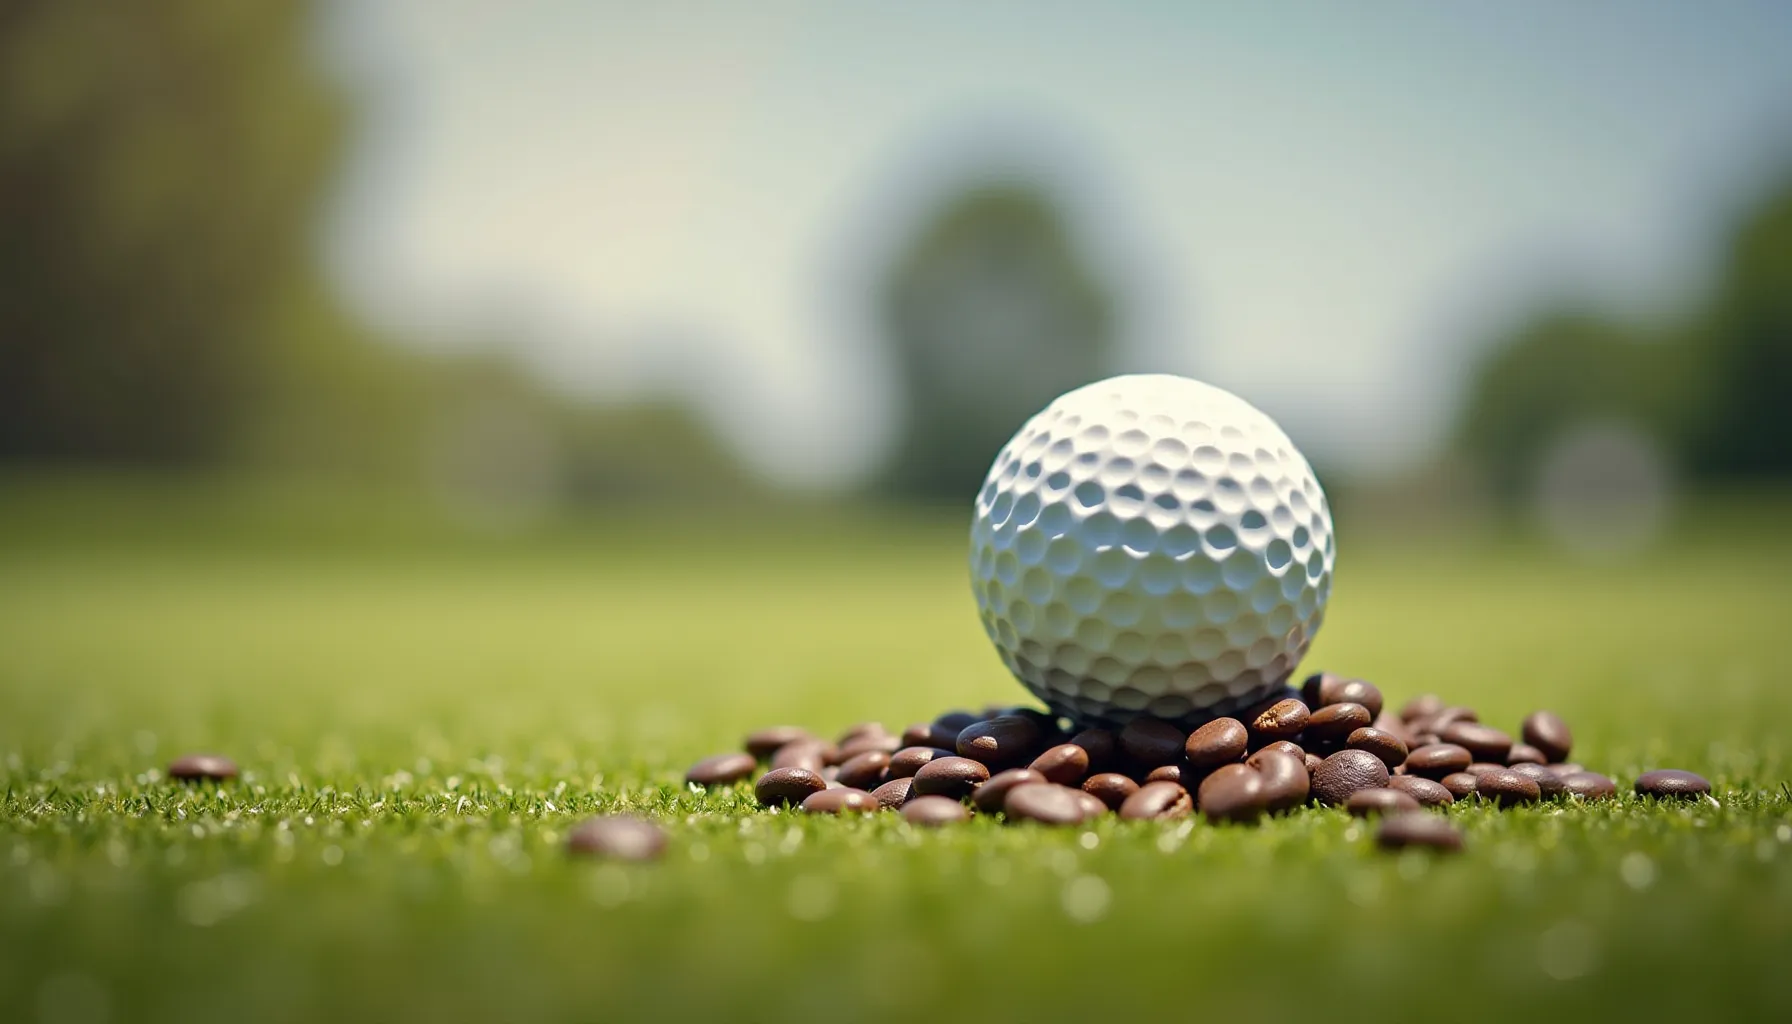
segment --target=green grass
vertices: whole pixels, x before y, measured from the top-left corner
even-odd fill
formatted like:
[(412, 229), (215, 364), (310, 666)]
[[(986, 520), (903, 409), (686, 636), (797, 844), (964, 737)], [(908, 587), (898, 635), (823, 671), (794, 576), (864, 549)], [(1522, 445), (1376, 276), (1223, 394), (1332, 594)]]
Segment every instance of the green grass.
[[(734, 746), (749, 727), (789, 721), (828, 731), (871, 717), (898, 727), (944, 709), (1018, 698), (977, 627), (964, 577), (962, 524), (901, 520), (878, 532), (824, 519), (775, 531), (762, 522), (634, 521), (534, 538), (469, 541), (392, 529), (360, 542), (213, 529), (114, 529), (104, 516), (45, 517), (41, 502), (0, 529), (0, 1020), (1077, 1020), (1434, 1019), (1792, 1019), (1792, 808), (1786, 789), (1792, 718), (1792, 544), (1753, 527), (1688, 536), (1642, 563), (1582, 566), (1527, 547), (1415, 542), (1406, 550), (1345, 532), (1333, 610), (1310, 663), (1374, 678), (1394, 701), (1432, 689), (1508, 727), (1539, 705), (1558, 709), (1577, 729), (1577, 758), (1626, 782), (1645, 767), (1688, 767), (1714, 778), (1718, 803), (1452, 810), (1470, 845), (1458, 858), (1381, 854), (1342, 812), (1306, 811), (1258, 828), (1116, 822), (1061, 832), (983, 822), (933, 834), (889, 817), (820, 821), (757, 811), (746, 790), (693, 794), (678, 783), (689, 761)], [(673, 835), (664, 861), (639, 867), (569, 861), (559, 845), (574, 821), (611, 809), (649, 813)], [(170, 785), (157, 769), (195, 748), (235, 755), (246, 776), (220, 788)]]

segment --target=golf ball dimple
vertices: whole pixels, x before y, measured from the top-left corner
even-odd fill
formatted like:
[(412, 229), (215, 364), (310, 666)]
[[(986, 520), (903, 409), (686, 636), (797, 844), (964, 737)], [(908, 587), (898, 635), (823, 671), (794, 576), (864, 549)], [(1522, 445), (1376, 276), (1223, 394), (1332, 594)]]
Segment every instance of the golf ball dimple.
[(1130, 374), (1093, 383), (1064, 394), (1027, 422), (998, 454), (977, 497), (969, 554), (973, 587), (983, 626), (1012, 674), (1056, 711), (1082, 721), (1118, 724), (1143, 715), (1192, 723), (1248, 705), (1281, 686), (1298, 665), (1322, 622), (1336, 553), (1327, 498), (1306, 460), (1272, 419), (1231, 393), (1185, 377)]

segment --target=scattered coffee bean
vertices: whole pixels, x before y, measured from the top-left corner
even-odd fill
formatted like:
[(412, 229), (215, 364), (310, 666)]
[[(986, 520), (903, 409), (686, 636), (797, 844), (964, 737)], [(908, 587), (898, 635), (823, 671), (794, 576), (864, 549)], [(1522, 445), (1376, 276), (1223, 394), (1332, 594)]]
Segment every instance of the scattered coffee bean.
[(1098, 728), (1084, 729), (1072, 736), (1069, 742), (1083, 748), (1088, 753), (1091, 769), (1097, 769), (1111, 763), (1117, 748), (1117, 738), (1112, 731)]
[(1371, 723), (1371, 727), (1387, 733), (1396, 737), (1409, 749), (1413, 746), (1411, 739), (1413, 734), (1404, 721), (1394, 714), (1384, 712)]
[(1018, 786), (1030, 784), (1049, 782), (1040, 772), (1029, 768), (1007, 769), (992, 776), (989, 780), (977, 788), (973, 796), (973, 802), (978, 810), (988, 813), (997, 813), (1003, 811), (1007, 795)]
[(1390, 777), (1387, 787), (1402, 792), (1412, 797), (1423, 807), (1436, 807), (1454, 803), (1455, 797), (1451, 790), (1439, 782), (1416, 776), (1405, 775)]
[(1529, 763), (1519, 763), (1511, 766), (1509, 770), (1524, 776), (1537, 784), (1541, 798), (1547, 800), (1555, 798), (1564, 792), (1561, 778), (1541, 764)]
[(985, 719), (983, 715), (963, 710), (950, 710), (936, 717), (933, 724), (945, 730), (951, 731), (954, 735), (973, 724)]
[(770, 764), (771, 768), (800, 768), (819, 773), (824, 766), (830, 762), (830, 752), (837, 752), (837, 748), (832, 748), (813, 738), (804, 738), (782, 746), (772, 754)]
[(1381, 847), (1389, 849), (1424, 848), (1450, 852), (1459, 851), (1463, 845), (1463, 836), (1445, 817), (1421, 813), (1393, 814), (1383, 818), (1377, 830), (1376, 841)]
[(1534, 712), (1523, 721), (1521, 731), (1524, 742), (1542, 752), (1549, 762), (1562, 762), (1567, 760), (1572, 748), (1572, 734), (1566, 722), (1553, 712), (1544, 710)]
[(761, 805), (767, 807), (799, 804), (810, 795), (828, 789), (828, 783), (817, 771), (800, 767), (773, 768), (757, 780), (755, 787), (755, 795)]
[(1583, 771), (1574, 773), (1558, 774), (1565, 794), (1580, 797), (1589, 801), (1615, 799), (1617, 792), (1615, 783), (1608, 777), (1598, 773)]
[(1583, 765), (1576, 763), (1558, 763), (1545, 765), (1559, 776), (1565, 777), (1568, 775), (1580, 773), (1588, 771)]
[(801, 802), (801, 809), (806, 812), (824, 814), (869, 813), (880, 809), (880, 802), (870, 793), (857, 788), (842, 787), (828, 789), (810, 795)]
[(1411, 740), (1408, 744), (1409, 750), (1416, 749), (1423, 746), (1436, 745), (1443, 741), (1433, 732), (1414, 732)]
[[(933, 745), (934, 729), (932, 723), (918, 723), (907, 726), (900, 735), (902, 745), (901, 749), (918, 746), (924, 747)], [(956, 733), (952, 738), (952, 748), (956, 747)]]
[(1117, 810), (1127, 798), (1139, 790), (1140, 784), (1122, 774), (1109, 772), (1097, 774), (1087, 779), (1082, 786), (1083, 790), (1099, 799), (1109, 810)]
[(902, 745), (900, 738), (883, 732), (861, 735), (838, 747), (828, 755), (833, 762), (843, 764), (852, 758), (864, 753), (873, 752), (889, 754), (901, 749)]
[(1262, 777), (1262, 799), (1266, 810), (1273, 812), (1284, 811), (1303, 804), (1309, 795), (1311, 781), (1304, 760), (1266, 747), (1251, 757), (1246, 764)]
[(1086, 820), (1092, 820), (1108, 813), (1108, 808), (1100, 799), (1078, 788), (1069, 787), (1075, 798), (1081, 803)]
[(1472, 761), (1472, 755), (1464, 748), (1458, 745), (1446, 743), (1436, 743), (1418, 747), (1410, 751), (1404, 764), (1409, 774), (1440, 780), (1447, 775), (1465, 770)]
[(1058, 826), (1078, 824), (1090, 819), (1093, 815), (1082, 791), (1049, 783), (1037, 783), (1018, 786), (1010, 791), (1004, 807), (1004, 814), (1011, 821), (1026, 821)]
[(1254, 717), (1250, 724), (1250, 731), (1257, 736), (1268, 740), (1289, 739), (1299, 734), (1307, 725), (1310, 715), (1308, 705), (1296, 699), (1284, 699), (1273, 704)]
[[(1203, 780), (1198, 789), (1197, 803), (1202, 814), (1211, 822), (1248, 822), (1257, 820), (1267, 809), (1263, 774), (1245, 765), (1234, 764), (1222, 766)], [(1136, 800), (1144, 791), (1136, 795), (1128, 801)]]
[(1705, 778), (1689, 771), (1670, 769), (1658, 769), (1643, 773), (1635, 781), (1635, 790), (1638, 795), (1662, 798), (1694, 799), (1711, 791), (1710, 783)]
[(1439, 781), (1452, 795), (1457, 800), (1462, 800), (1476, 792), (1478, 777), (1465, 772), (1455, 772), (1443, 776)]
[(838, 774), (840, 770), (839, 765), (830, 765), (823, 768), (820, 773), (823, 778), (828, 782), (830, 788), (839, 788), (843, 786), (838, 780)]
[(599, 856), (622, 860), (643, 861), (655, 859), (662, 855), (667, 843), (667, 836), (659, 827), (643, 819), (624, 815), (616, 815), (588, 819), (573, 827), (567, 836), (567, 850), (573, 854)]
[(900, 808), (903, 818), (911, 824), (924, 827), (938, 827), (968, 821), (971, 815), (961, 802), (947, 797), (930, 795), (917, 797)]
[(1302, 759), (1310, 780), (1323, 763), (1323, 758), (1316, 754), (1311, 752), (1305, 752)]
[(1349, 748), (1367, 751), (1381, 759), (1390, 770), (1404, 764), (1408, 754), (1407, 748), (1399, 737), (1371, 726), (1367, 726), (1355, 730), (1348, 735), (1346, 743)]
[(1169, 819), (1185, 817), (1193, 812), (1194, 803), (1187, 790), (1177, 783), (1165, 781), (1147, 783), (1127, 798), (1117, 811), (1121, 818), (1132, 820), (1155, 819)]
[(970, 796), (976, 789), (991, 777), (984, 763), (960, 756), (935, 758), (915, 773), (913, 793), (917, 795), (940, 795), (958, 799)]
[(228, 757), (214, 754), (197, 753), (182, 756), (171, 762), (167, 768), (168, 778), (185, 782), (211, 781), (219, 782), (236, 778), (240, 772), (236, 763)]
[(1188, 736), (1184, 746), (1184, 753), (1189, 765), (1198, 770), (1210, 770), (1225, 764), (1238, 762), (1244, 756), (1248, 746), (1249, 734), (1244, 724), (1235, 718), (1221, 717), (1205, 723)]
[(1324, 699), (1323, 692), (1328, 685), (1335, 686), (1346, 678), (1330, 672), (1320, 672), (1309, 676), (1303, 683), (1298, 695), (1311, 709), (1322, 707), (1329, 702)]
[(1505, 764), (1489, 762), (1473, 762), (1464, 769), (1468, 774), (1478, 776), (1487, 772), (1492, 771), (1500, 770), (1506, 767)]
[(1346, 809), (1352, 816), (1361, 817), (1419, 810), (1421, 806), (1415, 798), (1404, 792), (1390, 788), (1374, 788), (1355, 791), (1345, 802)]
[[(1378, 757), (1364, 751), (1347, 749), (1333, 754), (1325, 759), (1314, 774), (1312, 781), (1312, 794), (1323, 803), (1333, 805), (1345, 803), (1351, 794), (1359, 790), (1385, 787), (1390, 777), (1386, 766)], [(1331, 707), (1343, 707), (1349, 705), (1334, 705)]]
[(1478, 712), (1474, 709), (1464, 706), (1447, 706), (1432, 717), (1431, 724), (1433, 729), (1440, 731), (1449, 724), (1459, 721), (1470, 722), (1479, 722)]
[(888, 766), (888, 777), (893, 778), (912, 777), (920, 768), (934, 760), (945, 757), (956, 756), (951, 750), (929, 747), (906, 747), (891, 755)]
[(1165, 721), (1149, 718), (1136, 718), (1125, 726), (1118, 739), (1122, 750), (1142, 767), (1149, 768), (1178, 761), (1183, 757), (1187, 736), (1181, 729)]
[(883, 809), (897, 809), (903, 806), (911, 796), (913, 781), (912, 777), (903, 777), (889, 780), (872, 791), (872, 795)]
[(840, 765), (835, 778), (846, 787), (865, 790), (873, 789), (887, 780), (892, 756), (876, 749), (855, 755)]
[(1260, 760), (1268, 754), (1278, 754), (1290, 757), (1304, 764), (1305, 752), (1300, 746), (1288, 741), (1275, 741), (1260, 748), (1246, 758), (1245, 763), (1253, 768), (1260, 768)]
[(1313, 712), (1306, 727), (1304, 737), (1308, 742), (1341, 742), (1357, 729), (1369, 726), (1373, 717), (1363, 705), (1351, 702), (1326, 705)]
[(1363, 705), (1368, 711), (1372, 720), (1381, 715), (1383, 708), (1383, 696), (1379, 689), (1365, 680), (1359, 679), (1333, 677), (1322, 682), (1319, 688), (1319, 707), (1343, 703), (1354, 703)]
[(976, 760), (996, 770), (1024, 765), (1041, 751), (1043, 734), (1039, 724), (1034, 718), (1018, 715), (1002, 715), (969, 726), (960, 733), (957, 740), (957, 751), (959, 756)]
[(1143, 782), (1147, 784), (1153, 782), (1171, 782), (1180, 785), (1192, 785), (1197, 777), (1194, 772), (1185, 772), (1185, 766), (1179, 762), (1167, 765), (1163, 765), (1153, 769), (1147, 774)]
[(1501, 807), (1506, 807), (1535, 802), (1541, 798), (1540, 788), (1534, 780), (1515, 770), (1500, 768), (1477, 775), (1476, 788), (1477, 794)]
[(1498, 729), (1475, 722), (1458, 720), (1451, 722), (1440, 729), (1439, 734), (1445, 742), (1454, 743), (1467, 749), (1478, 761), (1497, 762), (1503, 765), (1512, 746), (1511, 737)]
[(733, 752), (708, 757), (691, 766), (683, 778), (686, 783), (706, 787), (728, 785), (751, 777), (757, 769), (757, 762), (753, 755), (743, 752)]
[(1441, 698), (1434, 694), (1421, 694), (1412, 698), (1403, 705), (1399, 714), (1404, 721), (1410, 724), (1420, 719), (1433, 717), (1445, 707)]
[(1547, 764), (1547, 757), (1541, 750), (1527, 743), (1513, 743), (1506, 757), (1506, 764), (1510, 766), (1525, 763), (1543, 765)]
[(1050, 748), (1033, 760), (1029, 767), (1050, 781), (1061, 785), (1078, 786), (1087, 775), (1090, 765), (1089, 753), (1081, 746), (1071, 743), (1064, 743)]
[(759, 730), (748, 735), (743, 743), (746, 752), (761, 760), (771, 757), (778, 749), (801, 740), (810, 740), (815, 739), (808, 731), (796, 726), (777, 726)]
[(835, 739), (836, 744), (843, 747), (857, 739), (868, 736), (879, 736), (888, 735), (888, 730), (881, 722), (871, 721), (864, 721), (848, 727)]

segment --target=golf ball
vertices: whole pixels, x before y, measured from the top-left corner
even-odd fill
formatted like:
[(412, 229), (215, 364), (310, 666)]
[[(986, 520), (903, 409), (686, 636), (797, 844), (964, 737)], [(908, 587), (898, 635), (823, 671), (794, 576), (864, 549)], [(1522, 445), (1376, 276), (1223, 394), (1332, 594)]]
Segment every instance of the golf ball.
[(1098, 381), (1064, 394), (1024, 424), (997, 456), (977, 497), (970, 555), (973, 589), (983, 625), (1009, 671), (1056, 712), (1084, 722), (1119, 724), (1144, 715), (1191, 724), (1247, 706), (1283, 686), (1304, 655), (1321, 623), (1332, 580), (1335, 546), (1329, 504), (1309, 464), (1274, 420), (1230, 392), (1178, 375), (1129, 375)]

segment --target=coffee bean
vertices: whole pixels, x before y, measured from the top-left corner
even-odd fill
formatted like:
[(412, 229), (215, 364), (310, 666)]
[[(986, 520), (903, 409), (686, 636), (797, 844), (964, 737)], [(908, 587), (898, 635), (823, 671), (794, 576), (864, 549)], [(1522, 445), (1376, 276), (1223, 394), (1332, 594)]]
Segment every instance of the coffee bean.
[(1398, 738), (1409, 750), (1414, 745), (1411, 743), (1412, 733), (1404, 721), (1397, 716), (1390, 713), (1385, 712), (1375, 718), (1370, 727), (1385, 732)]
[(1187, 790), (1177, 783), (1165, 781), (1147, 783), (1127, 798), (1117, 811), (1121, 818), (1132, 820), (1182, 818), (1192, 814), (1194, 803)]
[(1455, 796), (1447, 787), (1438, 782), (1416, 776), (1405, 775), (1390, 777), (1387, 787), (1402, 792), (1412, 797), (1423, 807), (1434, 807), (1447, 805), (1454, 802)]
[(1185, 741), (1184, 754), (1191, 767), (1201, 770), (1210, 770), (1228, 763), (1235, 763), (1243, 757), (1247, 749), (1249, 734), (1244, 724), (1235, 718), (1221, 717), (1201, 725)]
[(1097, 774), (1087, 779), (1082, 786), (1083, 790), (1099, 799), (1109, 810), (1117, 810), (1126, 799), (1141, 788), (1139, 784), (1125, 775), (1110, 772)]
[(1363, 705), (1351, 702), (1326, 705), (1311, 713), (1305, 732), (1305, 739), (1309, 741), (1325, 742), (1332, 741), (1341, 742), (1357, 729), (1369, 726), (1373, 717)]
[(1432, 716), (1431, 724), (1432, 728), (1440, 731), (1449, 724), (1459, 721), (1468, 722), (1479, 722), (1478, 712), (1474, 709), (1464, 706), (1447, 706)]
[(1470, 764), (1464, 770), (1469, 774), (1478, 776), (1490, 771), (1500, 770), (1506, 767), (1503, 763), (1481, 762), (1477, 761)]
[(935, 717), (933, 724), (956, 734), (971, 725), (983, 720), (985, 716), (965, 710), (950, 710)]
[(872, 795), (883, 809), (896, 809), (902, 807), (911, 796), (913, 781), (912, 777), (903, 777), (889, 780), (872, 791)]
[(753, 732), (745, 738), (744, 747), (746, 752), (761, 760), (769, 758), (779, 749), (792, 743), (804, 740), (814, 740), (813, 736), (806, 730), (796, 726), (775, 726)]
[(857, 788), (842, 787), (829, 789), (810, 795), (802, 801), (801, 808), (804, 812), (822, 814), (869, 813), (880, 809), (880, 802), (870, 793)]
[(969, 811), (958, 801), (947, 797), (930, 795), (918, 797), (904, 805), (901, 810), (903, 818), (911, 824), (924, 827), (938, 827), (968, 821), (970, 817)]
[(1502, 807), (1535, 802), (1541, 798), (1540, 788), (1534, 780), (1515, 770), (1500, 768), (1477, 775), (1476, 793)]
[(1709, 780), (1689, 771), (1670, 769), (1657, 769), (1642, 774), (1635, 781), (1635, 792), (1641, 796), (1652, 796), (1664, 799), (1695, 799), (1710, 792), (1711, 788)]
[(1519, 763), (1511, 766), (1509, 770), (1530, 779), (1537, 784), (1541, 798), (1547, 800), (1552, 799), (1564, 792), (1562, 780), (1544, 765), (1531, 763)]
[(1278, 753), (1304, 761), (1306, 751), (1300, 746), (1290, 741), (1282, 740), (1277, 740), (1264, 745), (1256, 750), (1246, 759), (1246, 763), (1256, 767), (1254, 763), (1264, 753)]
[(1418, 801), (1407, 793), (1390, 788), (1374, 788), (1355, 791), (1345, 802), (1346, 809), (1352, 816), (1361, 817), (1419, 810), (1421, 806)]
[(993, 814), (1003, 811), (1007, 795), (1018, 786), (1049, 782), (1040, 772), (1029, 768), (1007, 769), (990, 777), (988, 781), (977, 788), (973, 796), (973, 802), (980, 811)]
[(813, 738), (804, 738), (780, 747), (772, 755), (770, 763), (771, 768), (800, 768), (819, 773), (824, 766), (830, 762), (830, 751), (838, 751)]
[(1187, 736), (1181, 729), (1165, 721), (1149, 718), (1136, 718), (1125, 726), (1119, 737), (1120, 748), (1142, 767), (1149, 768), (1178, 761), (1183, 757)]
[[(906, 726), (899, 737), (902, 743), (901, 749), (917, 746), (933, 746), (933, 727), (931, 723), (918, 723)], [(956, 744), (956, 733), (951, 741), (954, 749)]]
[(876, 749), (856, 755), (840, 765), (835, 778), (846, 787), (857, 789), (870, 790), (887, 780), (892, 756)]
[(962, 757), (974, 759), (996, 770), (1024, 765), (1040, 752), (1043, 734), (1038, 722), (1032, 718), (1019, 715), (1002, 715), (967, 727), (958, 735), (957, 752)]
[(1565, 721), (1553, 712), (1542, 710), (1532, 713), (1523, 720), (1521, 731), (1524, 742), (1541, 751), (1549, 762), (1562, 762), (1567, 760), (1572, 748), (1572, 733)]
[(1186, 786), (1195, 784), (1198, 777), (1193, 771), (1185, 773), (1184, 765), (1180, 763), (1159, 766), (1151, 770), (1142, 781), (1142, 784), (1164, 781)]
[(706, 758), (691, 766), (684, 778), (686, 783), (705, 787), (729, 785), (752, 776), (758, 767), (753, 755), (743, 752), (731, 752)]
[(1321, 706), (1345, 703), (1354, 703), (1362, 705), (1368, 710), (1371, 720), (1381, 716), (1385, 699), (1380, 690), (1366, 680), (1351, 678), (1323, 684), (1320, 689)]
[(1434, 694), (1420, 694), (1410, 699), (1403, 705), (1399, 714), (1404, 721), (1410, 724), (1422, 718), (1429, 718), (1442, 711), (1445, 706), (1441, 698)]
[(1505, 759), (1508, 766), (1524, 763), (1543, 765), (1547, 764), (1547, 757), (1541, 750), (1527, 743), (1513, 743)]
[(1078, 786), (1087, 775), (1090, 764), (1088, 752), (1082, 747), (1072, 743), (1065, 743), (1050, 748), (1033, 760), (1029, 767), (1050, 781), (1061, 785)]
[(1026, 821), (1058, 826), (1079, 824), (1092, 818), (1093, 814), (1081, 791), (1049, 783), (1035, 783), (1015, 787), (1009, 793), (1004, 809), (1005, 816), (1011, 821)]
[(1463, 836), (1448, 820), (1440, 816), (1421, 813), (1393, 814), (1383, 818), (1377, 830), (1376, 841), (1382, 847), (1388, 849), (1423, 848), (1447, 852), (1459, 851), (1463, 845)]
[(1433, 732), (1414, 732), (1408, 746), (1410, 751), (1425, 746), (1435, 745), (1443, 741)]
[(1302, 684), (1298, 696), (1311, 708), (1323, 707), (1328, 702), (1323, 699), (1323, 691), (1326, 685), (1334, 685), (1346, 678), (1330, 672), (1320, 672), (1309, 676)]
[(1379, 758), (1391, 769), (1404, 764), (1408, 754), (1407, 748), (1399, 737), (1370, 726), (1356, 729), (1348, 735), (1346, 743), (1349, 748), (1367, 751)]
[[(1345, 803), (1351, 794), (1359, 790), (1385, 787), (1389, 779), (1386, 765), (1374, 755), (1364, 751), (1347, 749), (1333, 754), (1325, 759), (1314, 774), (1311, 793), (1324, 804), (1333, 805)], [(1348, 705), (1332, 705), (1339, 708)]]
[(817, 771), (800, 767), (774, 768), (758, 779), (755, 786), (755, 795), (762, 806), (769, 807), (800, 803), (810, 795), (828, 789), (828, 783)]
[(1473, 760), (1469, 751), (1459, 745), (1444, 743), (1436, 743), (1418, 747), (1410, 751), (1404, 764), (1408, 773), (1428, 778), (1439, 779), (1449, 774), (1464, 771)]
[[(1202, 814), (1211, 822), (1248, 822), (1257, 820), (1268, 809), (1263, 774), (1244, 765), (1235, 764), (1222, 766), (1207, 777), (1199, 786), (1197, 802)], [(1139, 799), (1140, 792), (1128, 801)]]
[(984, 764), (966, 757), (952, 756), (938, 758), (921, 767), (915, 775), (913, 792), (918, 795), (940, 795), (960, 799), (971, 795), (977, 787), (989, 780), (990, 774)]
[(1098, 769), (1112, 762), (1117, 748), (1117, 739), (1113, 731), (1091, 727), (1074, 734), (1068, 742), (1081, 747), (1088, 753), (1091, 769)]
[(1310, 780), (1322, 764), (1324, 759), (1318, 755), (1311, 752), (1304, 752), (1302, 760)]
[(854, 757), (871, 752), (889, 754), (901, 749), (902, 745), (899, 737), (880, 732), (875, 734), (861, 735), (838, 747), (828, 755), (832, 763), (842, 764)]
[(1512, 745), (1511, 737), (1500, 730), (1476, 722), (1464, 721), (1454, 721), (1440, 728), (1439, 734), (1445, 742), (1454, 743), (1465, 748), (1479, 761), (1504, 763)]
[(238, 765), (230, 758), (214, 754), (197, 753), (184, 755), (171, 762), (167, 768), (168, 778), (185, 782), (211, 781), (219, 782), (236, 778), (239, 773)]
[(1310, 792), (1310, 777), (1303, 760), (1276, 750), (1265, 748), (1252, 756), (1246, 763), (1248, 767), (1258, 772), (1262, 781), (1262, 798), (1266, 809), (1272, 812), (1287, 810), (1305, 802)]
[(865, 721), (849, 726), (836, 738), (835, 743), (840, 746), (844, 746), (856, 739), (867, 736), (881, 736), (889, 734), (887, 729), (881, 722), (871, 721)]
[(888, 777), (893, 778), (912, 777), (921, 767), (939, 758), (955, 756), (952, 751), (933, 747), (906, 747), (889, 756)]
[(1559, 763), (1545, 765), (1559, 776), (1564, 777), (1568, 775), (1580, 773), (1588, 771), (1583, 765), (1576, 763)]
[(1598, 773), (1582, 771), (1573, 773), (1559, 774), (1564, 793), (1590, 801), (1614, 799), (1617, 792), (1615, 784), (1610, 778)]
[(1310, 715), (1307, 704), (1295, 699), (1287, 699), (1276, 702), (1256, 715), (1250, 723), (1250, 731), (1257, 736), (1270, 740), (1289, 739), (1299, 734), (1307, 725)]
[(1457, 800), (1462, 800), (1476, 792), (1478, 777), (1465, 772), (1455, 772), (1443, 776), (1439, 781), (1452, 795)]
[(567, 838), (567, 848), (570, 853), (634, 861), (652, 860), (662, 855), (667, 844), (667, 836), (659, 827), (643, 819), (624, 815), (588, 819), (571, 828)]

